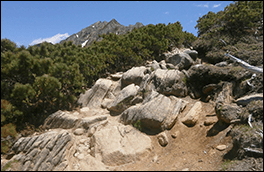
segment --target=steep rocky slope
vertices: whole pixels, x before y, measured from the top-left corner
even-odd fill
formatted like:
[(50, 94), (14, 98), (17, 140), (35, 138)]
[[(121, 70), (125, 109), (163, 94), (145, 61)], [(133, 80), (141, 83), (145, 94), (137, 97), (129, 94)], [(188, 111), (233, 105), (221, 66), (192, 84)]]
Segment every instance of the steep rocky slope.
[(220, 170), (223, 159), (232, 159), (237, 158), (237, 163), (244, 162), (243, 170), (263, 170), (263, 86), (260, 90), (263, 74), (255, 74), (253, 78), (251, 73), (234, 63), (230, 63), (226, 66), (201, 63), (197, 51), (188, 49), (175, 49), (171, 52), (165, 53), (165, 59), (159, 62), (155, 61), (148, 61), (144, 66), (134, 67), (123, 73), (110, 74), (107, 78), (101, 78), (79, 98), (80, 108), (73, 111), (58, 111), (50, 115), (43, 124), (43, 131), (26, 137), (18, 138), (6, 157), (1, 158), (1, 168), (13, 162), (9, 170), (138, 170)]
[(142, 23), (138, 22), (134, 25), (124, 26), (119, 23), (114, 19), (113, 18), (110, 22), (102, 21), (104, 22), (99, 21), (83, 29), (79, 32), (70, 36), (66, 39), (61, 41), (60, 44), (62, 44), (67, 41), (73, 41), (73, 44), (78, 45), (82, 45), (82, 47), (86, 47), (92, 44), (94, 40), (95, 41), (99, 41), (103, 38), (99, 38), (99, 35), (111, 33), (119, 34), (117, 35), (128, 33), (126, 32), (131, 31), (135, 28), (138, 28), (144, 26)]

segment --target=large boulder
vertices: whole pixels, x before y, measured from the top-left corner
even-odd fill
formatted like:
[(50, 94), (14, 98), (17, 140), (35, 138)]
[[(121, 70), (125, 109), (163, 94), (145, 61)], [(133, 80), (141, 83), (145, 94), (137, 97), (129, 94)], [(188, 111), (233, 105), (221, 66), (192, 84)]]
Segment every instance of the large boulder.
[(121, 78), (117, 81), (112, 81), (112, 84), (108, 91), (103, 99), (101, 103), (101, 107), (104, 108), (106, 108), (111, 105), (114, 100), (115, 100), (117, 95), (120, 94), (121, 90), (122, 90), (121, 83)]
[(94, 133), (93, 137), (95, 148), (95, 158), (100, 158), (104, 164), (111, 166), (115, 166), (133, 162), (148, 154), (151, 149), (151, 140), (148, 136), (132, 127), (131, 125), (121, 125), (123, 124), (111, 125), (109, 124)]
[(112, 81), (107, 79), (98, 79), (93, 87), (85, 92), (85, 93), (80, 95), (80, 97), (77, 102), (79, 105), (80, 103), (82, 107), (89, 107), (100, 108), (101, 106), (101, 104), (105, 96), (110, 88), (112, 84)]
[(167, 95), (174, 95), (178, 97), (183, 97), (187, 95), (187, 88), (184, 82), (185, 76), (183, 73), (178, 70), (167, 70), (157, 69), (156, 71), (152, 72), (151, 77), (153, 81), (152, 81), (155, 86), (157, 91), (160, 93)]
[(141, 82), (143, 77), (144, 77), (145, 73), (147, 70), (148, 69), (144, 66), (140, 66), (142, 67), (134, 67), (127, 71), (123, 74), (121, 79), (122, 83), (122, 87), (124, 87), (133, 83), (137, 85), (140, 85)]
[(233, 122), (232, 121), (238, 120), (240, 117), (240, 115), (242, 111), (240, 107), (235, 104), (230, 104), (224, 103), (218, 102), (220, 103), (216, 103), (215, 110), (218, 120), (224, 121), (224, 122), (229, 124)]
[(160, 69), (160, 64), (155, 60), (153, 60), (153, 61), (147, 64), (146, 66), (151, 68), (151, 71), (156, 71), (154, 70)]
[(168, 56), (166, 59), (166, 62), (173, 64), (173, 65), (178, 67), (179, 70), (185, 69), (188, 70), (190, 66), (194, 63), (193, 59), (190, 57), (191, 56), (185, 53), (178, 53), (172, 56)]
[(155, 130), (161, 130), (169, 129), (174, 125), (179, 114), (185, 107), (188, 102), (182, 100), (173, 96), (168, 97), (158, 93), (156, 91), (152, 91), (144, 100), (142, 104), (139, 104), (132, 106), (124, 111), (120, 116), (120, 121), (125, 124), (134, 124), (138, 121), (140, 121), (141, 127), (143, 128)]
[(187, 49), (182, 52), (185, 53), (189, 55), (190, 57), (191, 55), (191, 58), (195, 61), (198, 55), (198, 52), (195, 50)]
[(131, 84), (122, 89), (111, 104), (107, 106), (107, 109), (111, 111), (120, 112), (124, 111), (131, 103), (131, 99), (132, 101), (135, 95), (136, 97), (137, 91), (138, 93), (139, 86), (138, 86), (134, 84)]

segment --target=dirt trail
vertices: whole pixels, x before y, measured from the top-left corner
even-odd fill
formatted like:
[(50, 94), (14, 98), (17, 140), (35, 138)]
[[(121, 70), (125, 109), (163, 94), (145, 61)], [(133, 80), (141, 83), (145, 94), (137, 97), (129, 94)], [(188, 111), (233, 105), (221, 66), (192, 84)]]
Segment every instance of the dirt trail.
[[(185, 170), (196, 171), (200, 170), (213, 171), (219, 171), (221, 167), (223, 155), (232, 149), (231, 138), (230, 136), (226, 136), (228, 131), (230, 130), (231, 126), (224, 129), (217, 134), (213, 136), (208, 136), (207, 132), (215, 125), (204, 126), (204, 122), (206, 118), (217, 118), (214, 112), (214, 108), (213, 104), (209, 103), (203, 103), (203, 112), (200, 117), (196, 125), (192, 127), (188, 127), (182, 123), (178, 120), (171, 130), (166, 131), (169, 140), (168, 145), (164, 147), (160, 146), (157, 139), (157, 135), (151, 135), (153, 150), (147, 158), (146, 156), (143, 160), (121, 166), (115, 167), (111, 170), (136, 170), (134, 171), (142, 170), (165, 171), (178, 170), (176, 171)], [(191, 98), (187, 97), (182, 99), (189, 101), (189, 105), (185, 109), (178, 118), (179, 120), (183, 116), (189, 111), (191, 107), (197, 100), (189, 99)], [(215, 148), (215, 147), (222, 144), (227, 146), (226, 150), (220, 151)], [(176, 138), (172, 138), (171, 134), (175, 133), (176, 131), (180, 131)]]

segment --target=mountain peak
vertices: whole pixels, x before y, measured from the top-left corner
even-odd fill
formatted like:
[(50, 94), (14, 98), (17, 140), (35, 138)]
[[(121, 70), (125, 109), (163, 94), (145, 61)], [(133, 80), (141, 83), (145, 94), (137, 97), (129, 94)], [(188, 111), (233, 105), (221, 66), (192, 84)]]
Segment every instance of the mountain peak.
[(92, 44), (94, 40), (95, 41), (99, 41), (102, 39), (99, 35), (112, 33), (119, 34), (117, 35), (128, 33), (126, 32), (131, 31), (135, 28), (139, 28), (145, 25), (141, 24), (143, 23), (138, 22), (134, 25), (125, 26), (120, 24), (116, 19), (112, 19), (112, 20), (108, 22), (104, 21), (104, 22), (99, 21), (83, 29), (77, 33), (75, 33), (70, 36), (66, 39), (61, 41), (60, 44), (64, 43), (66, 41), (73, 41), (73, 44), (78, 45), (82, 45), (82, 47), (86, 47)]
[(115, 20), (117, 19), (113, 19), (108, 23), (114, 23), (121, 24)]

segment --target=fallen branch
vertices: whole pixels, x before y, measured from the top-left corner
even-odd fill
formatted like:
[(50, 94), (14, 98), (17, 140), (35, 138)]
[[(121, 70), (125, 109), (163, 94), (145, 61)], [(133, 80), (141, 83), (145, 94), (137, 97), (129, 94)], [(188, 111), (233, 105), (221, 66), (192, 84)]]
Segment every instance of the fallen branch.
[(252, 87), (253, 90), (254, 86), (254, 85), (250, 83), (256, 76), (255, 72), (250, 79), (246, 80), (247, 84)]
[(243, 148), (245, 151), (259, 154), (263, 155), (263, 152), (253, 149), (249, 148)]
[(252, 115), (251, 113), (248, 118), (248, 123), (251, 128), (253, 128), (251, 123), (251, 119)]
[[(254, 132), (258, 134), (259, 134), (263, 140), (263, 131), (260, 129), (256, 127), (257, 129), (255, 130), (258, 130)], [(251, 120), (252, 114), (250, 114), (248, 118), (248, 123), (251, 128), (253, 128), (252, 123), (251, 125)]]
[(257, 134), (261, 136), (262, 140), (263, 138), (263, 132), (260, 132), (256, 131)]
[(249, 64), (244, 61), (241, 60), (229, 54), (224, 54), (227, 56), (233, 61), (238, 62), (240, 66), (254, 73), (263, 73), (263, 68), (256, 67)]

